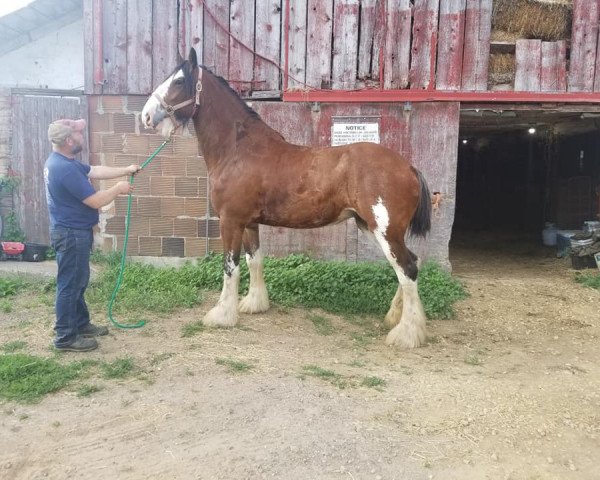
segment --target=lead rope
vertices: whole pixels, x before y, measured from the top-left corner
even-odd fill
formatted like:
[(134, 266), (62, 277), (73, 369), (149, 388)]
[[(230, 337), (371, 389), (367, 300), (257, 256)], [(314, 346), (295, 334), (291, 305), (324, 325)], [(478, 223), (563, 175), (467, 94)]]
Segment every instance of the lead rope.
[[(122, 282), (124, 273), (129, 230), (132, 198), (132, 193), (130, 192), (128, 196), (128, 201), (125, 228), (125, 233), (123, 249), (121, 257), (120, 270), (117, 279), (116, 284), (111, 297), (108, 308), (108, 316), (113, 325), (119, 328), (126, 329), (139, 328), (145, 325), (145, 320), (142, 320), (134, 324), (121, 324), (114, 319), (112, 313), (112, 309)], [(172, 130), (168, 137), (150, 156), (141, 166), (142, 171), (170, 141), (174, 130)], [(134, 182), (134, 175), (130, 175), (129, 182), (132, 186)]]

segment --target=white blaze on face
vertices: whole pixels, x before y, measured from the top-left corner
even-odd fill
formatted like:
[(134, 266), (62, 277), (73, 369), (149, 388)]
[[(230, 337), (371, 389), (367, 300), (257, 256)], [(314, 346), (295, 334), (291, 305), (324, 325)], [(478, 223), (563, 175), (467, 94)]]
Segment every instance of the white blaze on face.
[(167, 78), (163, 83), (159, 85), (149, 98), (146, 103), (142, 111), (142, 122), (146, 128), (157, 128), (161, 122), (168, 123), (168, 126), (163, 124), (162, 132), (168, 134), (173, 126), (171, 121), (157, 97), (158, 97), (164, 101), (170, 86), (173, 81), (184, 76), (183, 70), (181, 69)]
[(385, 255), (388, 260), (392, 261), (395, 257), (391, 251), (390, 246), (385, 237), (386, 232), (389, 225), (389, 216), (388, 211), (383, 202), (382, 198), (378, 197), (377, 203), (371, 207), (376, 221), (377, 227), (373, 232)]

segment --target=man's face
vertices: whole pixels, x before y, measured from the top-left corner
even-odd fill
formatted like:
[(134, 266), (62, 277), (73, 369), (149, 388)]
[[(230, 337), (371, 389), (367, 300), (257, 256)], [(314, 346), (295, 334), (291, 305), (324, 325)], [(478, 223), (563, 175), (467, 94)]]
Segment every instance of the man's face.
[(70, 149), (71, 155), (75, 155), (79, 153), (83, 150), (83, 144), (84, 140), (82, 132), (76, 131), (71, 134), (71, 136), (67, 139), (67, 143)]

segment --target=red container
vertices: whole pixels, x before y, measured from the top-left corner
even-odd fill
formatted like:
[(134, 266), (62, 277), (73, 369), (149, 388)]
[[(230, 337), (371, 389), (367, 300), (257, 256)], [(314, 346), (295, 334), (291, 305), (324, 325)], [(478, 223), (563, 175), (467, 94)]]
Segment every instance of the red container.
[(2, 250), (3, 253), (8, 256), (17, 256), (22, 254), (25, 248), (24, 243), (18, 242), (1, 242)]

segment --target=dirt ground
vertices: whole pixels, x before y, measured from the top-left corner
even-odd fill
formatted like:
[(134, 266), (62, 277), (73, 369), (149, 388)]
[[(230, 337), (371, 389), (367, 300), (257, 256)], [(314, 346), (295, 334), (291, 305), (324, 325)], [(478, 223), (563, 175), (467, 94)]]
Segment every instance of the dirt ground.
[[(208, 330), (188, 338), (181, 337), (182, 325), (200, 319), (216, 298), (213, 294), (199, 308), (152, 320), (140, 330), (111, 330), (98, 351), (87, 354), (66, 354), (68, 359), (92, 358), (105, 361), (130, 356), (144, 373), (121, 381), (98, 378), (85, 380), (103, 388), (89, 396), (80, 398), (71, 387), (32, 405), (0, 403), (0, 479), (264, 479), (513, 479), (600, 479), (600, 367), (598, 362), (600, 326), (600, 292), (575, 284), (568, 261), (556, 259), (551, 252), (519, 245), (510, 250), (453, 248), (454, 274), (465, 283), (471, 296), (458, 304), (456, 320), (428, 322), (429, 344), (410, 352), (385, 347), (383, 331), (373, 339), (364, 333), (364, 327), (322, 312), (336, 327), (335, 334), (319, 335), (307, 310), (274, 308), (265, 314), (241, 317), (240, 327), (230, 330)], [(48, 355), (51, 336), (52, 308), (24, 298), (20, 311), (0, 315), (0, 345), (19, 338), (27, 342), (27, 353)], [(339, 373), (347, 388), (305, 373), (310, 364)], [(217, 359), (232, 359), (254, 365), (247, 373), (233, 373)], [(387, 382), (378, 389), (360, 385), (365, 377), (376, 377)], [(104, 323), (104, 315), (98, 311), (95, 322)]]

